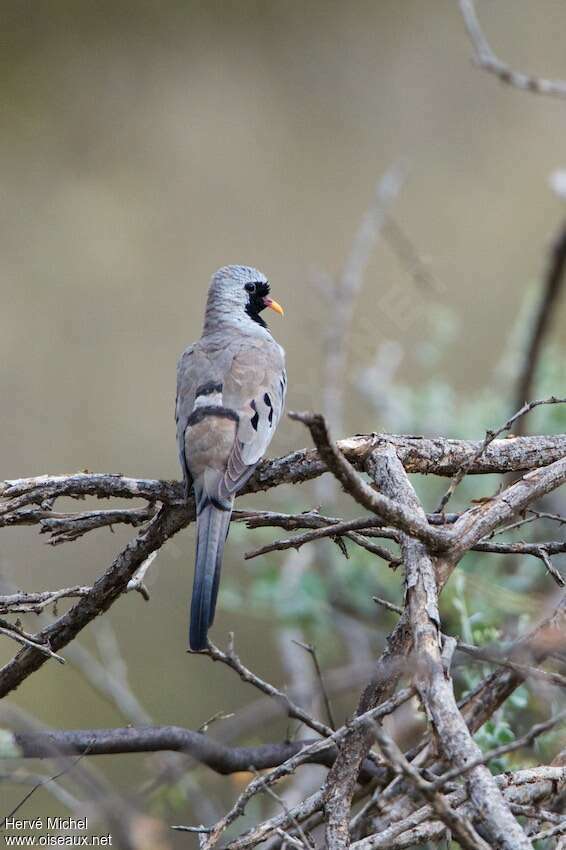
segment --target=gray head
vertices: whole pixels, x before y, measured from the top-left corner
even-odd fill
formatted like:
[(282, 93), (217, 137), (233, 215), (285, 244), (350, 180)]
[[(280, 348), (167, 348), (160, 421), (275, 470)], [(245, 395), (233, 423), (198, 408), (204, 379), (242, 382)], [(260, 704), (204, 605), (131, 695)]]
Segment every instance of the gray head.
[(256, 268), (240, 265), (231, 265), (220, 268), (213, 276), (209, 287), (205, 318), (205, 331), (213, 331), (221, 324), (228, 324), (240, 327), (242, 329), (255, 330), (268, 327), (259, 313), (268, 307), (283, 315), (283, 311), (279, 304), (269, 297), (270, 287), (267, 277)]

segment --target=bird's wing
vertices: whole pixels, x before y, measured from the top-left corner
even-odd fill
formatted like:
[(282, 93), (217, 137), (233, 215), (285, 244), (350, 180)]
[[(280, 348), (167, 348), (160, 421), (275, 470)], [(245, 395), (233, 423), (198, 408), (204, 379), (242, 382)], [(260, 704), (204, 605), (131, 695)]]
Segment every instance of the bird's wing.
[(274, 340), (261, 338), (252, 342), (246, 338), (235, 353), (224, 378), (223, 393), (223, 402), (225, 406), (236, 410), (239, 419), (235, 442), (228, 460), (224, 482), (227, 493), (234, 493), (245, 483), (268, 448), (283, 411), (287, 382), (283, 350)]
[(189, 486), (191, 479), (204, 476), (217, 492), (213, 495), (220, 501), (227, 499), (244, 484), (267, 449), (283, 411), (287, 384), (283, 350), (274, 340), (245, 337), (221, 347), (209, 347), (203, 339), (184, 352), (178, 366), (176, 418), (180, 460)]
[(175, 415), (177, 428), (177, 440), (180, 461), (187, 487), (191, 484), (192, 477), (189, 458), (187, 452), (187, 434), (190, 418), (194, 411), (197, 395), (210, 384), (217, 380), (217, 370), (213, 357), (212, 360), (200, 340), (183, 351), (177, 365), (177, 389)]

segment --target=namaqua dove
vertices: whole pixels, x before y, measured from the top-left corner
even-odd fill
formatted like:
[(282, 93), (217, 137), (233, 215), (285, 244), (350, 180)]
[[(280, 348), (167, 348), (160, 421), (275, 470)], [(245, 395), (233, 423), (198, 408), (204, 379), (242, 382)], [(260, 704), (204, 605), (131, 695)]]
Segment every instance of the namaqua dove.
[(261, 314), (266, 307), (282, 315), (284, 310), (269, 295), (270, 287), (266, 276), (252, 267), (232, 265), (219, 269), (210, 281), (202, 337), (185, 350), (178, 362), (176, 412), (178, 450), (188, 496), (193, 489), (196, 506), (196, 558), (190, 616), (189, 646), (193, 650), (203, 650), (208, 644), (208, 630), (213, 622), (222, 563), (222, 557), (235, 495), (249, 479), (270, 443), (283, 410), (287, 385), (284, 351), (274, 339)]

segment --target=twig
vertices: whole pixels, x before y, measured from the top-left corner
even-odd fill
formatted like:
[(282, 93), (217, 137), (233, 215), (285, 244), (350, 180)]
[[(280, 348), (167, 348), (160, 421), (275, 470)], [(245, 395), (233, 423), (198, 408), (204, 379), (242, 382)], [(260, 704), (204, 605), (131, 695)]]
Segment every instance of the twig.
[[(64, 496), (79, 498), (90, 496), (101, 498), (140, 498), (174, 507), (184, 505), (184, 490), (181, 482), (135, 479), (112, 473), (78, 473), (73, 475), (48, 475), (0, 482), (0, 525), (36, 524), (53, 516), (51, 510), (30, 508), (29, 505), (42, 505)], [(451, 476), (475, 454), (480, 444), (471, 441), (384, 434), (371, 434), (348, 438), (337, 443), (337, 448), (357, 469), (361, 469), (368, 454), (378, 446), (393, 446), (408, 472)], [(550, 464), (566, 454), (566, 435), (555, 435), (495, 440), (468, 470), (469, 474), (522, 472)], [(314, 450), (301, 450), (279, 458), (261, 462), (242, 493), (264, 491), (283, 483), (292, 484), (314, 479), (327, 470)], [(190, 499), (187, 508), (189, 522), (194, 516), (194, 504)], [(64, 516), (78, 522), (82, 514)], [(86, 517), (92, 517), (93, 512), (86, 512)]]
[(219, 720), (227, 720), (231, 719), (235, 716), (233, 712), (227, 713), (222, 711), (218, 711), (206, 720), (199, 726), (197, 731), (201, 733), (206, 733), (211, 725), (215, 723)]
[[(386, 548), (369, 542), (363, 535), (353, 533), (358, 529), (372, 528), (372, 518), (361, 518), (356, 520), (340, 522), (326, 527), (317, 528), (289, 539), (279, 540), (265, 545), (245, 554), (245, 559), (251, 559), (275, 551), (280, 551), (293, 548), (298, 549), (307, 543), (329, 537), (334, 539), (344, 536), (352, 540), (388, 562), (391, 566), (400, 564), (399, 558)], [(379, 527), (380, 521), (376, 521), (375, 526)]]
[(566, 709), (545, 721), (534, 725), (526, 734), (509, 743), (500, 746), (484, 753), (476, 759), (446, 772), (433, 781), (430, 785), (436, 790), (442, 787), (480, 764), (486, 764), (501, 756), (530, 745), (535, 739), (566, 720)]
[(496, 528), (509, 522), (529, 508), (534, 503), (566, 482), (566, 456), (541, 470), (529, 473), (515, 483), (496, 495), (463, 514), (451, 528), (450, 534), (455, 552), (459, 556), (473, 547), (485, 538)]
[[(419, 846), (428, 841), (438, 842), (445, 832), (445, 824), (434, 820), (434, 811), (430, 805), (426, 805), (411, 813), (377, 834), (373, 834), (351, 844), (351, 850), (399, 850), (415, 846)], [(566, 778), (566, 769), (541, 767), (502, 774), (494, 777), (494, 781), (510, 808), (519, 801), (533, 805), (542, 800), (548, 799), (556, 785), (564, 782)], [(463, 807), (463, 813), (472, 815), (470, 804), (466, 802), (466, 789), (459, 789), (446, 795), (447, 802), (454, 808)]]
[(311, 644), (306, 644), (296, 640), (293, 642), (308, 652), (312, 659), (325, 706), (326, 711), (330, 726), (334, 730), (336, 730), (336, 722), (333, 713), (331, 703), (317, 655), (316, 648)]
[(509, 430), (515, 422), (535, 408), (542, 405), (566, 403), (566, 398), (560, 398), (552, 396), (547, 398), (525, 403), (497, 430), (488, 430), (483, 441), (471, 457), (462, 465), (453, 478), (447, 490), (443, 496), (437, 508), (438, 513), (442, 512), (456, 489), (471, 468), (483, 454), (488, 446), (501, 434)]
[(470, 850), (489, 850), (490, 846), (478, 834), (469, 821), (452, 807), (444, 796), (440, 794), (437, 787), (423, 778), (419, 771), (408, 761), (390, 736), (375, 720), (372, 725), (372, 730), (384, 756), (397, 773), (404, 775), (422, 796), (430, 803), (436, 814), (448, 828), (463, 848)]
[(406, 169), (397, 163), (377, 182), (372, 200), (358, 228), (337, 284), (323, 288), (332, 312), (326, 326), (323, 391), (323, 409), (333, 428), (340, 432), (343, 424), (343, 399), (344, 373), (347, 355), (346, 340), (354, 312), (356, 301), (363, 285), (366, 270), (377, 239), (386, 219), (387, 211), (399, 193), (404, 182)]
[(403, 608), (377, 596), (373, 596), (372, 599), (378, 604), (385, 609), (397, 614), (402, 615), (403, 613)]
[[(517, 670), (499, 669), (482, 680), (477, 687), (462, 700), (459, 707), (471, 732), (475, 733), (482, 726), (525, 679), (525, 674)], [(566, 595), (560, 601), (553, 612), (545, 618), (526, 634), (517, 639), (507, 651), (513, 657), (523, 657), (528, 654), (540, 664), (552, 651), (554, 635), (562, 635), (566, 619)], [(405, 828), (412, 828), (415, 824), (403, 821), (404, 815), (396, 813), (396, 826), (388, 827), (378, 836), (374, 836), (375, 847), (389, 848), (396, 845), (388, 843), (391, 837), (400, 835)], [(357, 813), (353, 821), (355, 827), (372, 809), (378, 801), (387, 800), (388, 794), (392, 793), (394, 786), (394, 782), (387, 790), (379, 786), (371, 800)], [(413, 760), (419, 755), (421, 765), (428, 762), (426, 737), (424, 742), (406, 755), (409, 760)], [(418, 829), (402, 846), (406, 847), (429, 839), (433, 840), (437, 835), (422, 834)], [(547, 785), (540, 798), (545, 799), (554, 791), (553, 786)], [(422, 821), (427, 811), (421, 810)], [(529, 798), (530, 802), (537, 802), (534, 796)], [(435, 757), (434, 747), (429, 755)], [(528, 776), (523, 772), (521, 776)]]
[(556, 825), (549, 829), (540, 832), (533, 836), (532, 837), (533, 841), (542, 841), (555, 836), (561, 835), (566, 833), (566, 819), (564, 819), (561, 824)]
[(545, 79), (514, 70), (495, 55), (480, 26), (475, 7), (474, 0), (459, 0), (460, 8), (468, 34), (473, 44), (476, 62), (483, 69), (493, 74), (502, 82), (524, 91), (530, 91), (535, 93), (563, 98), (566, 97), (566, 81), (553, 80)]
[(530, 524), (540, 519), (545, 519), (557, 522), (562, 525), (566, 523), (566, 518), (560, 515), (547, 512), (530, 509), (526, 512), (528, 515), (515, 522), (501, 528), (495, 530), (489, 535), (487, 539), (491, 539), (495, 536), (514, 530), (528, 524)]
[[(293, 838), (294, 846), (298, 846), (300, 848), (310, 848), (314, 847), (314, 843), (308, 838), (299, 822), (295, 817), (283, 799), (270, 787), (266, 784), (265, 789), (266, 794), (270, 796), (282, 809), (285, 814), (289, 818), (290, 823), (297, 832), (301, 839), (301, 841), (295, 842)], [(261, 777), (255, 769), (254, 771), (257, 777), (261, 780)], [(278, 832), (281, 833), (283, 831), (279, 828)], [(284, 833), (283, 833), (287, 839), (289, 837)]]
[(159, 552), (156, 550), (147, 557), (136, 571), (126, 586), (126, 592), (130, 592), (134, 590), (140, 593), (145, 600), (145, 601), (149, 601), (149, 593), (144, 582), (145, 577), (149, 568), (155, 560)]
[[(274, 541), (245, 554), (247, 560), (272, 552), (293, 548), (298, 549), (305, 544), (328, 537), (337, 538), (343, 535), (370, 551), (388, 561), (391, 568), (398, 566), (401, 560), (387, 549), (370, 543), (364, 535), (381, 536), (398, 541), (399, 535), (398, 530), (385, 527), (380, 519), (373, 517), (360, 518), (344, 521), (315, 514), (303, 514), (291, 515), (260, 513), (256, 518), (248, 512), (243, 513), (249, 528), (262, 527), (269, 525), (275, 525), (293, 529), (306, 525), (316, 525), (313, 530), (292, 538)], [(549, 555), (566, 553), (566, 541), (549, 541), (541, 543), (514, 542), (510, 543), (490, 543), (489, 538), (500, 532), (496, 529), (485, 540), (477, 543), (471, 547), (474, 551), (497, 554), (521, 554), (535, 557), (543, 561), (548, 571), (559, 586), (564, 586), (564, 581), (549, 559)], [(454, 515), (454, 520), (462, 518), (463, 514)], [(515, 526), (511, 525), (500, 531), (511, 529)], [(436, 517), (435, 513), (426, 518)]]
[[(542, 670), (542, 669), (519, 663), (513, 661), (509, 658), (504, 658), (493, 654), (487, 651), (483, 648), (468, 644), (456, 638), (456, 646), (458, 650), (473, 657), (479, 661), (485, 662), (512, 670), (527, 678), (536, 678), (545, 680), (550, 683), (566, 689), (566, 677), (554, 672)], [(394, 613), (402, 615), (404, 610), (401, 607), (381, 598), (374, 596), (373, 599), (377, 604)], [(443, 640), (448, 636), (443, 635)]]
[(550, 559), (550, 554), (562, 554), (566, 552), (566, 541), (550, 541), (539, 543), (504, 543), (500, 544), (480, 541), (471, 547), (472, 550), (488, 553), (501, 554), (519, 554), (531, 556), (542, 560), (548, 572), (558, 586), (564, 587), (565, 583), (559, 571), (555, 568)]
[[(95, 583), (87, 595), (83, 597), (68, 611), (54, 622), (41, 630), (35, 637), (38, 643), (48, 642), (53, 651), (59, 650), (72, 640), (85, 626), (108, 608), (124, 592), (129, 580), (149, 554), (159, 548), (168, 538), (187, 525), (190, 520), (190, 513), (187, 507), (180, 505), (174, 507), (163, 507), (157, 515), (117, 557), (109, 568)], [(26, 646), (9, 662), (0, 669), (0, 697), (5, 696), (45, 663), (46, 656), (39, 648)]]
[(87, 586), (76, 586), (53, 591), (48, 591), (33, 593), (26, 593), (22, 592), (5, 595), (0, 595), (0, 614), (15, 613), (39, 613), (45, 608), (63, 598), (78, 598), (86, 595), (90, 592), (91, 588)]
[[(226, 829), (239, 817), (244, 813), (246, 805), (252, 797), (264, 790), (266, 784), (271, 786), (282, 778), (291, 775), (299, 765), (323, 752), (332, 743), (339, 745), (346, 736), (351, 728), (359, 728), (371, 718), (381, 718), (391, 713), (414, 694), (413, 688), (406, 688), (374, 709), (354, 719), (348, 727), (343, 726), (327, 738), (308, 745), (300, 752), (267, 774), (261, 777), (261, 781), (253, 780), (240, 795), (231, 809), (214, 827), (207, 840), (206, 850), (212, 848)], [(301, 805), (302, 816), (307, 817), (321, 805), (323, 796), (320, 792)], [(284, 815), (270, 824), (269, 830), (264, 830), (265, 824), (258, 831), (262, 836), (261, 840), (277, 827), (283, 828), (290, 824)], [(293, 816), (298, 819), (297, 810), (292, 810)], [(238, 846), (245, 847), (248, 843), (239, 842)]]
[(325, 737), (331, 736), (335, 730), (317, 720), (297, 704), (293, 702), (286, 693), (278, 689), (255, 674), (242, 663), (234, 648), (234, 635), (230, 633), (227, 651), (223, 652), (211, 642), (206, 650), (194, 654), (207, 655), (214, 661), (219, 661), (234, 670), (242, 680), (251, 684), (262, 692), (275, 699), (285, 706), (288, 716), (295, 718)]
[(323, 461), (349, 494), (359, 503), (386, 521), (391, 523), (436, 549), (446, 548), (448, 540), (445, 531), (429, 525), (425, 518), (371, 488), (357, 473), (335, 444), (331, 443), (325, 420), (318, 414), (289, 412), (290, 418), (307, 426)]
[(53, 514), (46, 511), (40, 522), (40, 533), (46, 533), (50, 535), (48, 543), (52, 545), (59, 545), (63, 543), (76, 540), (88, 532), (98, 528), (109, 527), (112, 531), (115, 524), (124, 524), (137, 527), (147, 522), (154, 517), (158, 509), (156, 503), (152, 502), (145, 507), (137, 509), (109, 510), (94, 511), (77, 514)]
[(7, 821), (12, 818), (37, 790), (69, 773), (87, 753), (85, 752), (79, 756), (63, 769), (51, 777), (47, 777), (36, 784), (24, 797), (17, 805), (14, 809), (5, 816), (0, 824), (1, 829), (5, 828)]
[[(566, 223), (563, 222), (551, 246), (542, 288), (533, 320), (529, 338), (518, 375), (514, 404), (515, 409), (519, 408), (532, 393), (538, 365), (545, 341), (550, 329), (553, 318), (557, 308), (564, 281), (566, 269)], [(525, 433), (524, 420), (520, 420), (516, 429), (516, 433), (521, 435)]]
[(38, 651), (48, 658), (53, 658), (61, 664), (66, 664), (65, 659), (51, 650), (50, 646), (41, 642), (36, 635), (31, 635), (25, 632), (21, 629), (3, 620), (0, 620), (0, 633), (23, 645)]
[(533, 806), (522, 805), (517, 803), (511, 803), (510, 806), (514, 813), (532, 819), (558, 824), (565, 822), (565, 817), (557, 814), (548, 810)]
[(545, 546), (539, 546), (538, 548), (539, 556), (543, 561), (546, 567), (547, 571), (552, 577), (559, 586), (564, 587), (565, 583), (561, 575), (552, 563), (547, 550)]

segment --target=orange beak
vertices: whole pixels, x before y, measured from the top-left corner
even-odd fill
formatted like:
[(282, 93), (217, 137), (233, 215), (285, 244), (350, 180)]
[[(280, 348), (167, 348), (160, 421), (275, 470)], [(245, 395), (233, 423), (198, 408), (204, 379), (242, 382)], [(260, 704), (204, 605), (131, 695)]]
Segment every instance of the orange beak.
[(265, 306), (271, 309), (280, 315), (284, 317), (284, 311), (281, 305), (276, 301), (268, 297), (264, 297), (264, 302)]

